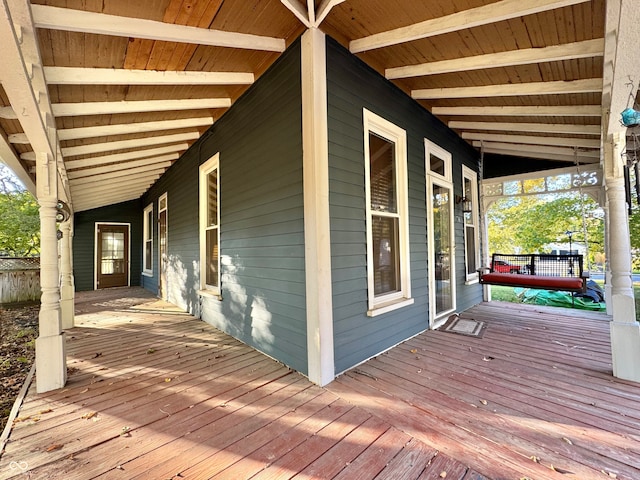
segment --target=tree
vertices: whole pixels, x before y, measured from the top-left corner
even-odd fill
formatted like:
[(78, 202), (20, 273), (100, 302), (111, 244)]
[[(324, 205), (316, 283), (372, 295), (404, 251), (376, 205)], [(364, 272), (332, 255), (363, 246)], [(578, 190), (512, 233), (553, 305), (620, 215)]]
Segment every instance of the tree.
[(36, 200), (31, 193), (26, 190), (7, 166), (0, 164), (0, 254), (12, 256), (33, 256), (39, 254), (40, 242), (40, 229), (39, 208)]

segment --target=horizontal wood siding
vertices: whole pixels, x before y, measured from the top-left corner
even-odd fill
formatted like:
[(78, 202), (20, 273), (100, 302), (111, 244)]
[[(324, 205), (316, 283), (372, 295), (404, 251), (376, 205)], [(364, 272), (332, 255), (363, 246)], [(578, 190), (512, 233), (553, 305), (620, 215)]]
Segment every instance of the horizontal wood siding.
[(81, 212), (74, 213), (73, 266), (75, 289), (79, 291), (94, 290), (95, 254), (95, 223), (127, 223), (131, 224), (130, 245), (130, 285), (135, 286), (141, 285), (142, 257), (142, 211), (139, 199)]
[[(146, 206), (153, 201), (157, 211), (157, 198), (168, 192), (168, 300), (178, 305), (231, 335), (303, 373), (307, 371), (302, 166), (300, 47), (297, 42), (182, 156), (150, 190), (141, 203)], [(220, 225), (221, 278), (222, 299), (199, 295), (198, 167), (219, 151), (221, 220)], [(157, 226), (154, 230), (154, 279), (157, 279)]]
[[(461, 193), (461, 163), (477, 171), (475, 151), (452, 131), (426, 111), (413, 100), (332, 40), (328, 39), (327, 54), (331, 236), (333, 280), (334, 332), (336, 373), (340, 372), (428, 328), (428, 294), (426, 200), (424, 157), (424, 137), (453, 153), (454, 193)], [(410, 249), (412, 293), (415, 304), (375, 317), (367, 317), (366, 229), (364, 161), (363, 106), (407, 131)], [(459, 253), (456, 265), (458, 284), (459, 307), (477, 303), (481, 300), (480, 286), (464, 286), (464, 257)], [(456, 238), (457, 252), (464, 252), (462, 216), (460, 208), (456, 206)]]

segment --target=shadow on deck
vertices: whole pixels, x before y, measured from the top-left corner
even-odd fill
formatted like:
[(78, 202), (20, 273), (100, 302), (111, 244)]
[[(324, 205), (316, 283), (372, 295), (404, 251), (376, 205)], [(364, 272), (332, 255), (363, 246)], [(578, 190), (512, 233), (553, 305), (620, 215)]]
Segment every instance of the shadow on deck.
[(23, 404), (0, 463), (0, 478), (94, 479), (296, 478), (341, 479), (557, 479), (640, 478), (640, 386), (612, 378), (606, 315), (497, 303), (481, 304), (462, 315), (488, 322), (481, 339), (430, 330), (342, 375), (325, 389), (312, 385), (304, 377), (138, 288), (77, 296), (77, 326), (68, 332), (69, 381), (65, 389), (38, 395), (32, 386)]

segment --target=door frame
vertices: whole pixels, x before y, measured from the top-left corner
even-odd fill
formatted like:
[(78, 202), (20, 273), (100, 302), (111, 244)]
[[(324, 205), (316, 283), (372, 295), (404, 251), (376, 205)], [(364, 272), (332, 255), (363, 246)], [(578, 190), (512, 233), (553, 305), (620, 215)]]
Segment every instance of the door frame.
[[(425, 157), (427, 224), (428, 274), (429, 296), (429, 325), (431, 329), (439, 328), (446, 320), (449, 314), (456, 311), (457, 306), (456, 271), (455, 217), (454, 188), (452, 176), (452, 154), (433, 142), (425, 139)], [(435, 263), (432, 192), (434, 184), (449, 189), (450, 195), (449, 201), (450, 205), (449, 214), (451, 251), (450, 258), (451, 300), (452, 308), (436, 314), (435, 281)], [(445, 171), (443, 176), (430, 170), (430, 157), (431, 153), (443, 160), (445, 164)]]
[(93, 283), (94, 287), (94, 291), (98, 289), (97, 285), (98, 281), (98, 246), (99, 226), (104, 225), (128, 226), (128, 259), (129, 259), (127, 267), (127, 287), (131, 286), (131, 223), (119, 222), (95, 222), (94, 227), (94, 263), (93, 261), (94, 279)]
[[(168, 258), (168, 192), (166, 192), (158, 198), (158, 271), (158, 294), (161, 299), (166, 300), (168, 296), (167, 285), (167, 269), (163, 268), (162, 253), (161, 224), (160, 219), (162, 212), (165, 212), (165, 242), (164, 246), (165, 250), (165, 254)], [(163, 200), (165, 204), (164, 208), (160, 208)], [(163, 285), (163, 274), (165, 281)], [(164, 293), (162, 290), (164, 284)]]

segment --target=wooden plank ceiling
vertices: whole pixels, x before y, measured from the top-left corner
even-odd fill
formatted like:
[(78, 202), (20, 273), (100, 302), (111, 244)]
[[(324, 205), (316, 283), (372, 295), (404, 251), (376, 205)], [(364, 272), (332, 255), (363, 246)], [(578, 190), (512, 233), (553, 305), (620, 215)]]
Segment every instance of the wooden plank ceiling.
[[(605, 43), (605, 0), (315, 0), (144, 0), (34, 0), (27, 18), (17, 19), (13, 12), (22, 8), (28, 14), (29, 0), (0, 0), (12, 16), (26, 64), (43, 70), (46, 88), (32, 87), (50, 106), (65, 167), (62, 182), (66, 181), (75, 212), (139, 197), (251, 85), (306, 28), (317, 27), (333, 37), (441, 119), (474, 146), (510, 158), (524, 156), (570, 162), (597, 163), (600, 159)], [(17, 113), (24, 108), (15, 92), (17, 86), (0, 76), (0, 157), (11, 153), (27, 175), (34, 179), (34, 142)], [(34, 30), (40, 57), (26, 56), (24, 34)]]

